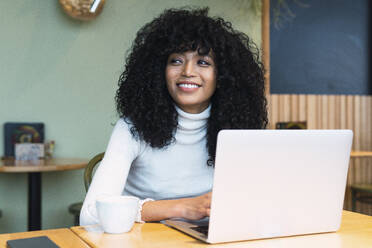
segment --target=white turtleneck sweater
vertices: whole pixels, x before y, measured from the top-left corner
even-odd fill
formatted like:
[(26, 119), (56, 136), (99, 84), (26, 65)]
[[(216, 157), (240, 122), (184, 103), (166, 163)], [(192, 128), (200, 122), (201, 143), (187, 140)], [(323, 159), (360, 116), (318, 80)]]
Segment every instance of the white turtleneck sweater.
[(213, 173), (213, 168), (207, 165), (208, 154), (206, 146), (206, 128), (211, 106), (199, 114), (187, 113), (176, 107), (178, 114), (178, 127), (175, 134), (175, 142), (165, 148), (153, 148), (144, 142), (133, 138), (130, 131), (131, 125), (120, 119), (115, 126), (103, 159), (95, 173), (82, 207), (80, 218), (80, 225), (87, 225), (99, 223), (95, 204), (97, 197), (104, 195), (131, 195), (139, 197), (140, 199), (151, 198), (155, 200), (172, 199), (197, 196), (208, 192), (212, 189)]

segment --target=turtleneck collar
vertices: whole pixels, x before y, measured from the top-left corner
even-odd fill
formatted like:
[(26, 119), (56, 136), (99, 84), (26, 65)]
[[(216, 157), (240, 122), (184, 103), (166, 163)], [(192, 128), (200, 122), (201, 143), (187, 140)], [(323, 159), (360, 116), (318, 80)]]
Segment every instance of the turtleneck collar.
[(175, 105), (175, 107), (178, 114), (178, 127), (175, 136), (177, 143), (184, 144), (193, 144), (198, 142), (204, 138), (206, 134), (207, 122), (210, 115), (211, 105), (209, 105), (205, 110), (200, 113), (194, 114), (189, 113), (185, 112)]

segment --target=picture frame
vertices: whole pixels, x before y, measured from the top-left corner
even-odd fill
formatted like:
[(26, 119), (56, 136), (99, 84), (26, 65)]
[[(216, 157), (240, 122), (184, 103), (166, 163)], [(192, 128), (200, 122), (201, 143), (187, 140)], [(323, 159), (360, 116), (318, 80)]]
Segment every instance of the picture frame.
[(4, 157), (15, 157), (15, 143), (44, 143), (44, 123), (40, 122), (34, 122), (36, 123), (28, 122), (6, 122), (4, 125)]

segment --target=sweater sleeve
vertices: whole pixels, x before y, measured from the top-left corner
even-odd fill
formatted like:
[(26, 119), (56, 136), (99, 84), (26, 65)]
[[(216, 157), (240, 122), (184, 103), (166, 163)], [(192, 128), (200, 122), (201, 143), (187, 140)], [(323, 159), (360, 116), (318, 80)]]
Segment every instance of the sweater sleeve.
[(114, 195), (121, 195), (124, 189), (130, 167), (133, 161), (139, 153), (140, 149), (140, 143), (133, 138), (130, 131), (130, 127), (124, 120), (120, 119), (115, 126), (103, 159), (94, 174), (93, 179), (85, 198), (80, 215), (80, 225), (90, 225), (99, 223), (96, 207), (96, 199), (101, 196)]

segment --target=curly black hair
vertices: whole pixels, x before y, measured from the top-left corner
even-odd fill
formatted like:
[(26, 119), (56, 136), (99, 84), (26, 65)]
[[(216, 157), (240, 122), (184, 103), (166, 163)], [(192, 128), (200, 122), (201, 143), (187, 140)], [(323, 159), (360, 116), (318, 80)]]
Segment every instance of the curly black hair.
[(169, 54), (197, 50), (200, 55), (205, 55), (212, 51), (214, 55), (217, 70), (216, 85), (216, 90), (211, 99), (212, 106), (207, 126), (207, 147), (209, 155), (208, 165), (214, 165), (217, 135), (221, 129), (261, 129), (267, 126), (267, 104), (265, 94), (263, 68), (262, 64), (259, 60), (259, 52), (257, 47), (247, 35), (233, 29), (231, 23), (226, 21), (219, 17), (214, 18), (208, 17), (208, 8), (197, 9), (183, 8), (165, 10), (161, 15), (141, 28), (138, 32), (126, 61), (125, 69), (118, 82), (119, 88), (116, 93), (116, 106), (120, 117), (133, 124), (131, 132), (134, 137), (143, 140), (152, 147), (157, 148), (166, 147), (174, 141), (174, 135), (177, 128), (177, 121), (178, 115), (171, 97), (166, 87), (165, 70)]

